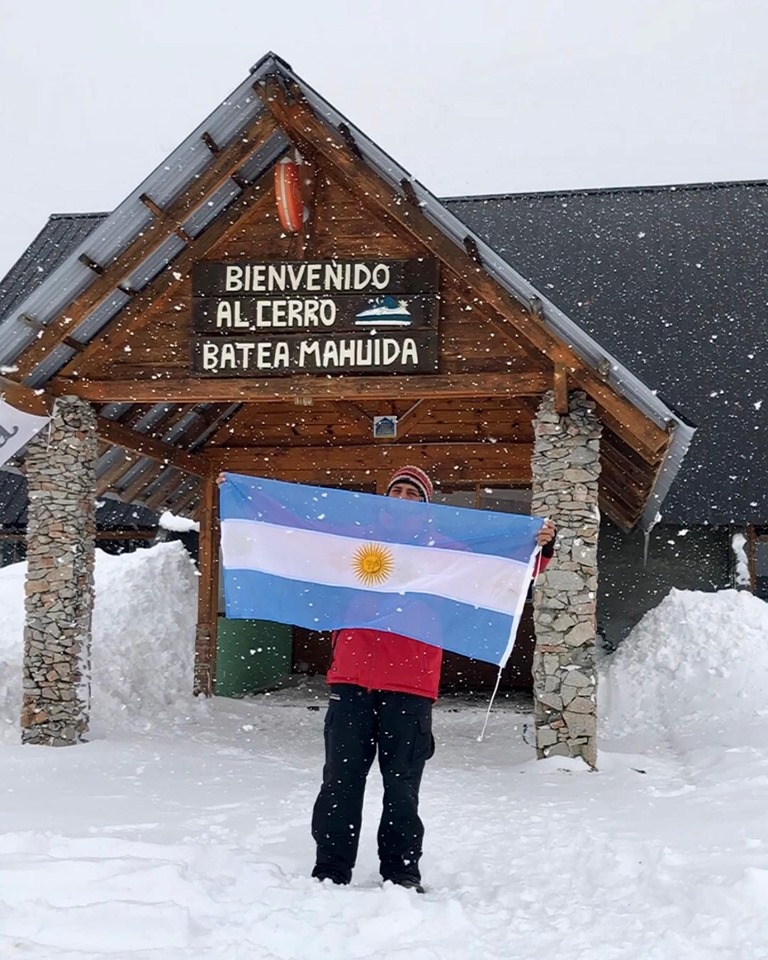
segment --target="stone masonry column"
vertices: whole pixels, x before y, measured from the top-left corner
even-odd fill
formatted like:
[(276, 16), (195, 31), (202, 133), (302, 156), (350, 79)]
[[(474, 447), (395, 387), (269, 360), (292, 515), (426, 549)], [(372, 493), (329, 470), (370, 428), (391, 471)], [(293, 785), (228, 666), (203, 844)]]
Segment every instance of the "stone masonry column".
[(49, 428), (44, 428), (28, 446), (26, 459), (29, 500), (27, 544), (26, 618), (24, 642), (22, 729), (22, 742), (57, 746), (80, 743), (88, 727), (90, 704), (90, 652), (95, 536), (95, 464), (97, 456), (96, 419), (91, 405), (75, 397), (57, 399)]
[(533, 515), (551, 517), (559, 527), (555, 556), (547, 570), (539, 576), (534, 593), (534, 618), (536, 641), (533, 664), (534, 706), (537, 757), (556, 755), (581, 757), (592, 767), (596, 767), (596, 679), (595, 658), (597, 567), (597, 542), (599, 526), (598, 487), (601, 424), (595, 413), (595, 404), (580, 390), (570, 393), (568, 416), (557, 415), (552, 392), (545, 395), (534, 420), (535, 442), (533, 461)]

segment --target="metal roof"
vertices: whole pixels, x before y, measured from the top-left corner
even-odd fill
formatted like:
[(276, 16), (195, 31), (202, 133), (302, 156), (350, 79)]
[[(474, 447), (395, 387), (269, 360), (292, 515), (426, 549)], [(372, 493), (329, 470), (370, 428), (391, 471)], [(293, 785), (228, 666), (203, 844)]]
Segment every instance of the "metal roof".
[(664, 518), (677, 523), (768, 523), (768, 325), (765, 306), (768, 269), (768, 181), (757, 181), (456, 198), (443, 202), (543, 289), (587, 332), (634, 369), (670, 408), (680, 407), (698, 424), (697, 439), (663, 508)]
[(0, 282), (0, 319), (9, 316), (68, 256), (76, 246), (107, 218), (108, 213), (87, 213), (83, 214), (54, 214), (14, 265)]
[[(23, 531), (27, 524), (28, 495), (26, 478), (16, 471), (3, 468), (0, 472), (0, 529), (7, 532)], [(142, 530), (151, 529), (157, 526), (158, 514), (139, 504), (127, 504), (112, 497), (104, 496), (97, 501), (96, 518), (98, 529)]]
[[(45, 325), (95, 281), (97, 275), (79, 259), (82, 254), (104, 267), (112, 263), (151, 222), (152, 215), (140, 198), (145, 194), (162, 208), (186, 192), (203, 171), (216, 161), (202, 135), (207, 134), (222, 150), (235, 141), (266, 108), (252, 87), (255, 82), (276, 74), (298, 85), (314, 112), (335, 128), (346, 123), (364, 160), (391, 186), (400, 192), (402, 180), (408, 178), (426, 217), (463, 249), (467, 235), (476, 242), (485, 270), (524, 306), (540, 305), (541, 322), (558, 338), (568, 343), (592, 367), (608, 367), (607, 382), (660, 427), (673, 427), (671, 448), (642, 520), (644, 526), (650, 525), (689, 445), (694, 430), (550, 300), (541, 293), (429, 191), (299, 77), (283, 60), (270, 52), (254, 66), (250, 74), (227, 99), (105, 219), (88, 232), (64, 260), (56, 264), (51, 273), (20, 301), (14, 300), (0, 327), (0, 365), (11, 365), (39, 333), (21, 318), (26, 315)], [(246, 183), (251, 183), (267, 170), (288, 146), (286, 137), (278, 130), (238, 169), (240, 187), (229, 178), (182, 226), (194, 237), (237, 199)], [(165, 247), (152, 253), (130, 274), (134, 289), (140, 291), (183, 250), (184, 243), (171, 233)], [(125, 303), (117, 289), (114, 293), (69, 333), (86, 345)], [(72, 357), (71, 347), (58, 346), (24, 382), (39, 388)]]

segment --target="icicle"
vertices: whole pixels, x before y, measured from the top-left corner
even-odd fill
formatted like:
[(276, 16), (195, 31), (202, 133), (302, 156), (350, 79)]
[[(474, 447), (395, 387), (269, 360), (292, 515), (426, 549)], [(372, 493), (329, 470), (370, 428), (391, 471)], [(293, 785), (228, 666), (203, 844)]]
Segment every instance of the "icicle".
[(652, 521), (644, 532), (644, 544), (643, 563), (644, 569), (647, 565), (649, 546), (650, 534), (653, 529), (662, 519), (662, 515), (657, 511)]

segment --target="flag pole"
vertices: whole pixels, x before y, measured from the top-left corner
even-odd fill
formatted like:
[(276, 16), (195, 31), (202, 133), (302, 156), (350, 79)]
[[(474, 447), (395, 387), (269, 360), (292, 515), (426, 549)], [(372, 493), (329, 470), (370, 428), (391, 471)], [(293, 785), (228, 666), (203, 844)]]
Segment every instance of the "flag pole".
[[(502, 672), (511, 651), (511, 644), (500, 664), (494, 688), (489, 703), (481, 732), (477, 739), (478, 742), (482, 742), (486, 730), (494, 700), (499, 689)], [(535, 584), (541, 569), (542, 553), (541, 547), (537, 546), (531, 558), (532, 567), (530, 583)]]
[(483, 740), (486, 728), (489, 721), (490, 714), (494, 700), (499, 688), (503, 669), (503, 665), (500, 665), (494, 689), (488, 706), (483, 726), (479, 737), (477, 738), (478, 742), (482, 742)]

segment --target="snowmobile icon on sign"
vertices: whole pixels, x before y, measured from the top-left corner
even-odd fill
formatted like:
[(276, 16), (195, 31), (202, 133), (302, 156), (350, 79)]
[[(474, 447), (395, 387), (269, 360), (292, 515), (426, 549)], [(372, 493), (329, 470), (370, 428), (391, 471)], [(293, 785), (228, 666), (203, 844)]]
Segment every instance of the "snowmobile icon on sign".
[(390, 294), (372, 301), (372, 306), (356, 313), (355, 326), (382, 327), (404, 327), (412, 324), (412, 317), (406, 300), (399, 300)]

